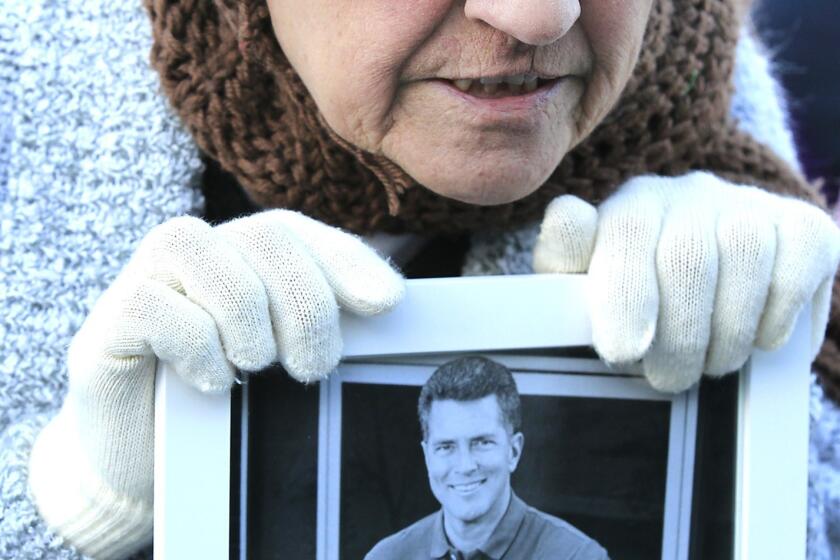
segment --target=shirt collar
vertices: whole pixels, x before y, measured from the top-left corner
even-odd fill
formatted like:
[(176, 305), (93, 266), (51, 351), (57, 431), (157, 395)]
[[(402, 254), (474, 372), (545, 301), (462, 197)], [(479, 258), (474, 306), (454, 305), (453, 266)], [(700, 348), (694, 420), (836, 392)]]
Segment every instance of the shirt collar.
[(511, 498), (510, 503), (506, 512), (493, 532), (485, 543), (479, 548), (484, 555), (493, 560), (500, 560), (510, 547), (524, 519), (527, 509), (523, 501), (511, 490)]
[[(479, 549), (484, 555), (493, 560), (500, 560), (510, 547), (525, 517), (527, 509), (523, 501), (511, 490), (511, 498), (507, 510), (488, 539)], [(447, 558), (450, 548), (449, 542), (445, 534), (442, 510), (439, 510), (436, 516), (432, 527), (430, 557), (434, 559)]]
[(444, 530), (443, 513), (442, 509), (437, 512), (437, 513), (432, 526), (430, 557), (434, 559), (446, 558), (448, 554), (450, 546)]

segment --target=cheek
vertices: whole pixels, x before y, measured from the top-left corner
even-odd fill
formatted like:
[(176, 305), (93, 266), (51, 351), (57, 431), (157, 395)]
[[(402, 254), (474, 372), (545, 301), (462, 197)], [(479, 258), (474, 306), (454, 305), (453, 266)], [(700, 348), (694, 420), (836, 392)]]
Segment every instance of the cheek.
[(635, 65), (653, 0), (642, 0), (631, 2), (620, 0), (593, 0), (584, 7), (581, 16), (581, 21), (596, 58), (596, 62), (615, 73), (625, 72), (627, 76)]
[(377, 65), (376, 61), (357, 58), (350, 59), (336, 56), (336, 68), (344, 68), (348, 71), (336, 73), (328, 72), (315, 82), (313, 87), (307, 84), (323, 116), (332, 129), (347, 141), (359, 147), (370, 151), (381, 142), (382, 131), (386, 128), (387, 110), (395, 93), (396, 84), (388, 66)]
[(307, 34), (298, 33), (302, 44), (294, 46), (308, 54), (299, 57), (300, 67), (293, 63), (329, 125), (346, 140), (366, 150), (378, 153), (384, 135), (390, 126), (390, 115), (399, 87), (402, 70), (409, 59), (430, 35), (445, 16), (452, 4), (450, 0), (329, 0), (329, 5), (323, 8), (323, 18), (328, 24)]
[(437, 482), (444, 480), (449, 469), (446, 461), (439, 458), (432, 457), (432, 458), (426, 461), (426, 465), (430, 480)]
[(493, 456), (491, 467), (494, 471), (498, 471), (500, 473), (505, 473), (509, 472), (509, 468), (511, 457), (507, 451), (501, 451)]
[(592, 0), (583, 6), (581, 17), (581, 23), (593, 54), (594, 62), (593, 69), (582, 104), (583, 112), (587, 121), (586, 134), (601, 121), (617, 100), (631, 76), (637, 60), (653, 0), (642, 0), (635, 2), (627, 2), (620, 0)]

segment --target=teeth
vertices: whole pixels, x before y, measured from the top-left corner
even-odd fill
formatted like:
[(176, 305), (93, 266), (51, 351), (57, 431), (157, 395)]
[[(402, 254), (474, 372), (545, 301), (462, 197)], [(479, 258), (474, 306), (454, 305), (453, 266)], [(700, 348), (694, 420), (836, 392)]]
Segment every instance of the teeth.
[(474, 80), (470, 79), (462, 79), (458, 80), (454, 80), (454, 84), (460, 91), (465, 92), (469, 90)]
[(453, 489), (459, 492), (470, 492), (478, 487), (481, 483), (481, 481), (476, 481), (476, 482), (461, 484), (456, 484), (452, 485)]
[(479, 79), (480, 83), (484, 85), (492, 84), (496, 84), (496, 85), (504, 83), (510, 85), (521, 85), (527, 78), (526, 74), (520, 74), (518, 75), (507, 76), (501, 77), (484, 77)]
[(511, 94), (516, 95), (522, 93), (529, 93), (535, 91), (539, 85), (537, 75), (529, 73), (502, 77), (484, 77), (477, 79), (459, 79), (453, 80), (454, 85), (462, 92), (467, 92), (475, 85), (486, 94), (493, 94), (497, 92), (502, 88), (510, 91)]

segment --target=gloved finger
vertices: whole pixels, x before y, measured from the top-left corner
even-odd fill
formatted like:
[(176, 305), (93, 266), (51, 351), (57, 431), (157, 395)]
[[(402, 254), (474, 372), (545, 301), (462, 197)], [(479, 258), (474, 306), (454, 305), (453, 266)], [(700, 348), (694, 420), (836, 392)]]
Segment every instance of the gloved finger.
[(217, 227), (218, 232), (241, 252), (244, 259), (260, 278), (268, 296), (269, 307), (279, 360), (289, 374), (300, 381), (309, 382), (324, 377), (336, 367), (341, 357), (342, 343), (339, 328), (339, 310), (332, 291), (321, 270), (301, 242), (277, 217), (277, 213), (271, 211), (236, 220)]
[[(153, 374), (155, 358), (171, 363), (173, 368), (187, 383), (205, 392), (221, 392), (229, 388), (234, 379), (234, 368), (226, 357), (215, 319), (208, 312), (185, 296), (157, 281), (145, 277), (133, 282), (110, 300), (103, 302), (117, 305), (115, 316), (119, 320), (98, 337), (87, 332), (77, 335), (104, 345), (101, 353), (82, 344), (72, 344), (69, 365), (72, 385), (84, 394), (104, 395), (124, 404), (130, 399), (144, 398), (133, 389), (133, 384), (144, 382), (133, 378), (147, 376), (139, 374), (144, 368)], [(75, 379), (73, 371), (111, 372), (106, 375), (96, 373)], [(83, 383), (112, 387), (108, 390), (84, 390)], [(78, 367), (94, 356), (104, 362), (88, 367)]]
[(705, 373), (717, 376), (736, 370), (744, 364), (752, 351), (758, 326), (767, 298), (776, 253), (776, 233), (772, 223), (767, 219), (747, 209), (724, 212), (719, 218), (717, 228), (717, 239), (719, 266), (717, 289), (712, 317), (711, 335), (706, 361)]
[(779, 199), (777, 204), (784, 205), (777, 213), (777, 253), (767, 303), (758, 328), (756, 345), (764, 349), (773, 350), (784, 344), (789, 338), (799, 313), (806, 303), (813, 300), (819, 287), (829, 278), (833, 277), (837, 264), (837, 256), (840, 246), (840, 232), (829, 216), (816, 206), (795, 199)]
[(279, 210), (268, 213), (267, 219), (276, 219), (286, 226), (297, 237), (320, 268), (334, 293), (339, 305), (343, 308), (360, 315), (369, 316), (389, 310), (402, 300), (405, 290), (404, 280), (384, 259), (357, 237), (317, 221), (297, 212)]
[(594, 347), (606, 362), (628, 362), (640, 359), (648, 349), (655, 333), (659, 306), (659, 293), (656, 269), (656, 249), (664, 213), (665, 200), (661, 188), (667, 188), (666, 179), (654, 177), (640, 177), (627, 184), (599, 208), (600, 222), (589, 270), (590, 280), (588, 294)]
[(659, 289), (659, 311), (654, 341), (643, 360), (643, 371), (652, 386), (659, 390), (673, 392), (684, 390), (699, 380), (703, 370), (710, 337), (712, 312), (716, 285), (718, 281), (718, 255), (714, 224), (708, 214), (691, 203), (670, 211), (664, 221), (656, 255), (656, 266)]
[(264, 368), (274, 360), (277, 352), (273, 337), (266, 293), (261, 281), (235, 248), (220, 238), (208, 224), (196, 218), (182, 217), (167, 222), (155, 228), (142, 242), (135, 260), (151, 268), (151, 277), (184, 294), (208, 312), (214, 319), (228, 360), (240, 369), (253, 371)]
[(588, 270), (597, 232), (598, 213), (594, 206), (573, 195), (563, 195), (554, 199), (547, 207), (534, 250), (533, 261), (534, 271), (538, 273), (582, 273)]

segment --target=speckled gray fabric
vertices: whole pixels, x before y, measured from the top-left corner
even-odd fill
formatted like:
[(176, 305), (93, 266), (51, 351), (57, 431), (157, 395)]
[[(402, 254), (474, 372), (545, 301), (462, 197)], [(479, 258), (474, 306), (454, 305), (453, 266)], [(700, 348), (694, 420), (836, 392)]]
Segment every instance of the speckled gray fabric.
[(12, 135), (12, 114), (16, 105), (15, 92), (12, 91), (12, 85), (16, 79), (16, 68), (12, 61), (18, 58), (17, 54), (19, 47), (18, 43), (14, 40), (14, 30), (11, 25), (8, 25), (4, 18), (0, 17), (0, 205), (6, 200), (8, 191), (8, 176)]
[(820, 387), (812, 383), (810, 417), (809, 488), (809, 537), (808, 560), (837, 560), (840, 556), (840, 407), (826, 399)]
[(0, 370), (0, 454), (0, 558), (67, 559), (79, 556), (45, 529), (27, 493), (27, 459), (37, 431), (58, 408), (65, 392), (64, 358), (67, 345), (92, 304), (125, 263), (139, 239), (155, 225), (171, 217), (196, 210), (201, 205), (193, 186), (201, 169), (195, 146), (168, 110), (147, 58), (151, 43), (148, 20), (140, 1), (114, 2), (106, 0), (4, 0), (0, 5), (0, 191)]
[[(64, 356), (67, 345), (92, 304), (124, 264), (139, 239), (155, 225), (171, 217), (195, 211), (201, 203), (192, 187), (201, 171), (196, 149), (165, 105), (147, 61), (150, 40), (147, 19), (138, 0), (117, 3), (104, 0), (4, 0), (0, 5), (0, 274), (0, 518), (0, 558), (61, 560), (81, 558), (43, 525), (27, 493), (27, 460), (35, 436), (61, 403), (65, 390)], [(825, 401), (815, 386), (812, 410), (811, 560), (831, 558), (829, 538), (840, 543), (837, 500), (840, 463), (838, 408)], [(535, 229), (495, 238), (478, 237), (467, 268), (467, 273), (522, 273), (529, 269)], [(755, 103), (735, 103), (743, 122), (761, 123), (766, 117), (750, 119)], [(794, 151), (778, 108), (776, 136), (787, 134), (783, 150)]]

